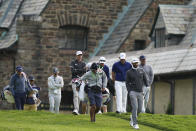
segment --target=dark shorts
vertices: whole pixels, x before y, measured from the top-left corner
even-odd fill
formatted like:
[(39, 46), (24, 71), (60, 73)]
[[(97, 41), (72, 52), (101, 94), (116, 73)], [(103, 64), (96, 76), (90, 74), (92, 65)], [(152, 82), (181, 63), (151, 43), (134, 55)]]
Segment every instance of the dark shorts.
[(99, 93), (95, 93), (94, 91), (90, 90), (88, 92), (88, 97), (90, 102), (90, 106), (96, 105), (96, 107), (100, 108), (102, 103), (102, 93), (101, 92)]

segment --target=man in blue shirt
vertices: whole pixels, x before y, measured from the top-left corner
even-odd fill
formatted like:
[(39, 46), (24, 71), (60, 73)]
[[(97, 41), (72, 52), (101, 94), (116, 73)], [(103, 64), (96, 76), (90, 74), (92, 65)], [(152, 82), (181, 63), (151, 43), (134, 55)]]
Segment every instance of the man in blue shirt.
[(16, 109), (21, 110), (25, 109), (24, 108), (24, 104), (26, 99), (26, 93), (27, 89), (31, 90), (32, 92), (32, 88), (29, 82), (26, 77), (25, 72), (24, 74), (22, 66), (17, 66), (16, 69), (16, 73), (13, 75), (12, 76), (10, 81), (10, 85), (12, 92), (13, 95), (15, 100)]
[(126, 113), (127, 97), (127, 91), (125, 82), (126, 72), (132, 67), (130, 63), (125, 61), (126, 57), (126, 54), (124, 53), (120, 53), (120, 61), (115, 63), (114, 64), (112, 68), (112, 79), (115, 83), (116, 97), (116, 102), (117, 106), (116, 113)]

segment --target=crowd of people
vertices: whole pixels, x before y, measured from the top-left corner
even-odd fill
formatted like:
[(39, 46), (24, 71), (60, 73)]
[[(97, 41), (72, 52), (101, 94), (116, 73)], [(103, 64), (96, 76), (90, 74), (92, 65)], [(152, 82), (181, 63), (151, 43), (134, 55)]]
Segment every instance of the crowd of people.
[[(120, 53), (118, 62), (114, 63), (111, 70), (112, 72), (110, 78), (110, 72), (109, 68), (106, 64), (106, 58), (101, 56), (98, 62), (85, 64), (82, 59), (83, 59), (83, 55), (82, 51), (76, 51), (76, 59), (71, 62), (70, 66), (72, 74), (72, 79), (73, 101), (74, 107), (73, 114), (79, 115), (79, 108), (81, 107), (82, 113), (86, 113), (87, 109), (88, 101), (90, 104), (90, 118), (91, 122), (95, 122), (95, 117), (97, 113), (103, 112), (107, 112), (107, 106), (111, 99), (116, 98), (116, 113), (120, 114), (127, 112), (127, 98), (130, 99), (132, 110), (132, 114), (130, 117), (130, 126), (136, 129), (140, 129), (137, 122), (137, 117), (140, 112), (146, 113), (147, 104), (149, 99), (150, 87), (153, 81), (154, 77), (153, 71), (150, 65), (146, 65), (146, 57), (143, 55), (138, 58), (133, 58), (131, 62), (126, 61), (126, 53)], [(35, 85), (33, 76), (27, 77), (23, 70), (23, 66), (16, 66), (16, 72), (11, 78), (10, 82), (9, 89), (14, 98), (16, 109), (21, 110), (37, 110), (37, 108), (41, 102), (39, 98), (39, 94), (40, 88)], [(53, 113), (59, 113), (59, 109), (61, 100), (61, 90), (64, 86), (63, 78), (59, 74), (59, 70), (56, 66), (52, 69), (53, 73), (48, 79), (48, 95), (50, 107), (49, 110)], [(80, 106), (80, 102), (83, 104)]]

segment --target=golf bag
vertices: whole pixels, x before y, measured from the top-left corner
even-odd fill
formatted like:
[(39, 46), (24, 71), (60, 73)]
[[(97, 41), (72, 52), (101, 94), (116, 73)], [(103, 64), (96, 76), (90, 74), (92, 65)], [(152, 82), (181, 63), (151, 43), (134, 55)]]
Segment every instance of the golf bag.
[(4, 87), (1, 93), (1, 96), (2, 100), (6, 100), (7, 102), (12, 104), (16, 102), (15, 101), (10, 88), (8, 84), (6, 87)]
[(106, 88), (104, 92), (102, 92), (102, 103), (103, 105), (107, 105), (110, 101), (111, 100), (110, 97), (110, 93), (108, 89)]

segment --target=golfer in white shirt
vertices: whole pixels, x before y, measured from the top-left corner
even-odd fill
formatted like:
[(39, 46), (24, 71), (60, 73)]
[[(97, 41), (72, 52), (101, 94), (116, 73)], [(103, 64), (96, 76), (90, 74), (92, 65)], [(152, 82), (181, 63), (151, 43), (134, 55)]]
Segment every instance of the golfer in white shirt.
[[(50, 112), (54, 113), (59, 113), (59, 109), (61, 100), (61, 88), (63, 88), (64, 84), (63, 78), (57, 74), (59, 74), (59, 72), (58, 68), (54, 67), (56, 68), (53, 68), (53, 75), (48, 78), (48, 82), (49, 100), (50, 108)], [(55, 108), (55, 112), (54, 111)]]

